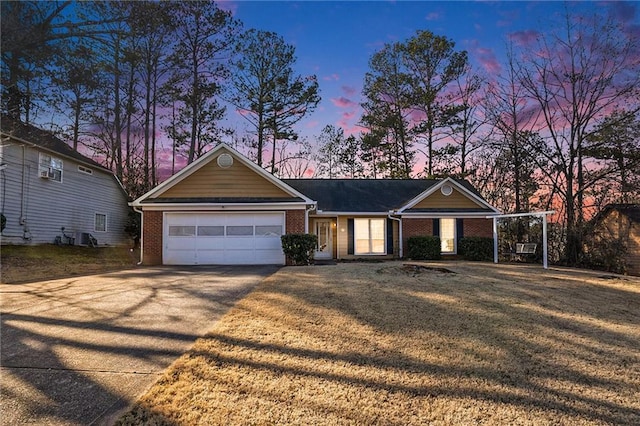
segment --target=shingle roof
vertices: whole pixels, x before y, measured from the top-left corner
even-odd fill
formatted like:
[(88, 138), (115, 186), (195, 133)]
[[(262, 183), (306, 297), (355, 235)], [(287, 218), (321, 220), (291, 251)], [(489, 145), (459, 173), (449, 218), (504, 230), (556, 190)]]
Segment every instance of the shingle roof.
[(18, 120), (13, 119), (8, 116), (3, 114), (0, 120), (0, 131), (9, 136), (15, 137), (32, 145), (41, 147), (48, 150), (55, 152), (61, 155), (87, 164), (108, 171), (104, 166), (72, 149), (69, 145), (49, 132), (38, 128), (32, 125), (25, 124)]
[(604, 216), (607, 213), (612, 210), (616, 210), (621, 214), (627, 216), (632, 222), (640, 223), (640, 204), (610, 204), (605, 206), (600, 214), (597, 219)]
[[(352, 212), (385, 212), (401, 208), (414, 198), (441, 180), (431, 179), (286, 179), (282, 181), (312, 199), (318, 201), (318, 210), (329, 211)], [(473, 193), (480, 196), (469, 182), (462, 180), (456, 181)]]

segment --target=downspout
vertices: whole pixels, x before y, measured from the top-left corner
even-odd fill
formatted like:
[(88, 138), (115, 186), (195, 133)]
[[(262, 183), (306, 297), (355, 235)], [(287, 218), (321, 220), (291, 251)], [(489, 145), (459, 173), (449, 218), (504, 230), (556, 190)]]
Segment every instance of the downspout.
[(402, 222), (401, 218), (396, 217), (392, 217), (393, 211), (389, 211), (388, 216), (389, 219), (393, 220), (398, 221), (398, 227), (399, 249), (399, 258), (403, 259), (403, 231)]
[(140, 210), (136, 207), (132, 207), (135, 212), (140, 214), (141, 219), (140, 240), (140, 258), (138, 263), (137, 264), (138, 266), (142, 265), (143, 261), (143, 257), (144, 237), (143, 226), (144, 216), (142, 210)]
[(309, 212), (317, 209), (317, 202), (315, 202), (307, 207), (305, 210), (305, 226), (304, 224), (305, 230), (305, 234), (308, 234), (309, 232)]

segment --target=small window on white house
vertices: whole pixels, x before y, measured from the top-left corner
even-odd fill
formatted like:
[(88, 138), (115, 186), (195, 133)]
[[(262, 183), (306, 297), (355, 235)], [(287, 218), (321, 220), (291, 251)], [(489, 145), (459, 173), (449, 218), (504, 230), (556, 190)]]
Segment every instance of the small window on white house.
[(106, 232), (107, 230), (107, 216), (106, 214), (96, 213), (95, 216), (94, 231), (97, 232)]
[(85, 167), (81, 165), (78, 166), (78, 171), (85, 174), (91, 175), (93, 174), (92, 169)]
[(354, 219), (354, 226), (355, 254), (385, 254), (385, 219)]
[(39, 168), (38, 172), (40, 177), (44, 179), (48, 179), (57, 181), (61, 183), (62, 179), (63, 162), (60, 158), (53, 157), (47, 154), (39, 153)]

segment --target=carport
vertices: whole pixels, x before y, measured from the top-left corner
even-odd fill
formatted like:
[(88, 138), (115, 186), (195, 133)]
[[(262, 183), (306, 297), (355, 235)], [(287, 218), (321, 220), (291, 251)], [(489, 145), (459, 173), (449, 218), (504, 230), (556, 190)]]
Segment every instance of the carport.
[(493, 228), (494, 250), (494, 263), (498, 264), (498, 222), (500, 219), (526, 217), (538, 217), (542, 218), (542, 243), (543, 253), (542, 260), (544, 269), (548, 269), (548, 246), (547, 223), (547, 216), (555, 213), (555, 211), (545, 211), (541, 212), (517, 213), (510, 214), (492, 215), (486, 217), (489, 219), (493, 219)]

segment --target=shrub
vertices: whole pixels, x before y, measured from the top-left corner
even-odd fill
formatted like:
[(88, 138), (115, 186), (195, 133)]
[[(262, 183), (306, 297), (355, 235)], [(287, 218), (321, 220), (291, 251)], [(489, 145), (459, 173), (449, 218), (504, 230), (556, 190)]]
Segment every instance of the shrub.
[(439, 237), (435, 236), (417, 236), (408, 238), (408, 257), (415, 260), (439, 260), (441, 257), (441, 242)]
[(295, 265), (308, 265), (312, 262), (315, 249), (317, 245), (317, 236), (312, 234), (286, 234), (281, 237), (283, 251), (285, 254), (291, 261)]
[(482, 237), (464, 237), (459, 240), (458, 245), (458, 254), (462, 255), (466, 260), (479, 261), (491, 261), (493, 258), (494, 243), (492, 238)]

